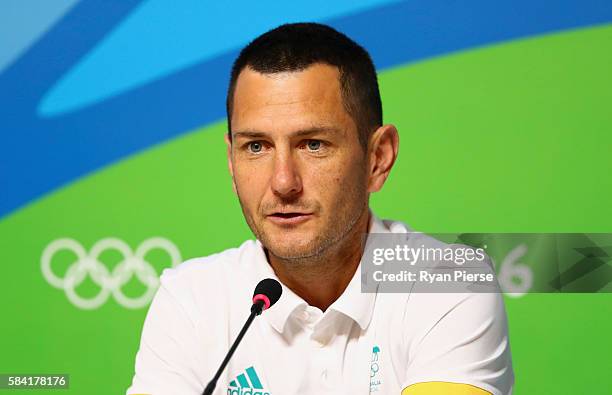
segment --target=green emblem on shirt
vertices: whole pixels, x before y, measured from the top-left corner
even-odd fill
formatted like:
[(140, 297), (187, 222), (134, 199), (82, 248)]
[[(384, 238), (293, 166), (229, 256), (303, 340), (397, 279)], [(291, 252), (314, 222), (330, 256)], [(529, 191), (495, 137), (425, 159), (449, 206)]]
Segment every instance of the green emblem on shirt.
[(231, 381), (227, 389), (227, 395), (270, 395), (270, 393), (265, 390), (253, 366), (245, 369), (245, 372), (238, 375), (235, 380)]

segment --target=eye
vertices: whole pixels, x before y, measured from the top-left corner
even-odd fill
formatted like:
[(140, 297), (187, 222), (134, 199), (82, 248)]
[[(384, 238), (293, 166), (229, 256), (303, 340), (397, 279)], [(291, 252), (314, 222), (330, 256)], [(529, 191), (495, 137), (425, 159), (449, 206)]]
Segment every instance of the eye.
[(319, 140), (309, 140), (306, 145), (310, 151), (318, 151), (321, 147), (321, 141)]
[(261, 142), (257, 141), (253, 141), (253, 142), (248, 143), (248, 148), (251, 153), (257, 153), (261, 152), (263, 148), (263, 144)]

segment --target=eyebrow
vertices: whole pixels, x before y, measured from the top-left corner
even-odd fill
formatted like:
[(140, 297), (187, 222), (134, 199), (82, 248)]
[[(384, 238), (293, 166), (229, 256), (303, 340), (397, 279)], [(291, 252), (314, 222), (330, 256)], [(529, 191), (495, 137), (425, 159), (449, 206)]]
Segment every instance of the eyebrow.
[[(319, 133), (341, 133), (340, 129), (328, 126), (317, 126), (309, 128), (297, 130), (289, 134), (290, 137), (302, 137), (311, 135)], [(268, 133), (266, 132), (255, 130), (244, 130), (232, 132), (232, 136), (235, 138), (241, 137), (248, 138), (259, 138), (268, 136)]]

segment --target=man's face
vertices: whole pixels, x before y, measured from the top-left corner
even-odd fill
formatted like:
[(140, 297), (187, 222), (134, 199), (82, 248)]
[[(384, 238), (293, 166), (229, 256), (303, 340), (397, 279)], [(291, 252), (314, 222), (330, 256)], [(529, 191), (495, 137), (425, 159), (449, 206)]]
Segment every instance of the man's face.
[(240, 74), (236, 85), (232, 118), (232, 143), (228, 142), (228, 156), (235, 189), (248, 224), (256, 236), (273, 255), (287, 259), (303, 258), (318, 255), (347, 235), (367, 208), (367, 189), (366, 156), (359, 142), (356, 125), (344, 108), (341, 95), (338, 69), (329, 65), (315, 64), (302, 71), (261, 74), (247, 67)]

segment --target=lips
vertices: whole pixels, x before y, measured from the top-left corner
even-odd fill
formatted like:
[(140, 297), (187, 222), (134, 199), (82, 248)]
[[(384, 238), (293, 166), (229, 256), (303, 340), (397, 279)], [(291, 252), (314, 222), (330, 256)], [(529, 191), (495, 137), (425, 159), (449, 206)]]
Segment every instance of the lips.
[(267, 218), (272, 222), (278, 225), (288, 226), (289, 225), (295, 225), (303, 223), (312, 218), (312, 213), (290, 212), (277, 212), (268, 215)]

